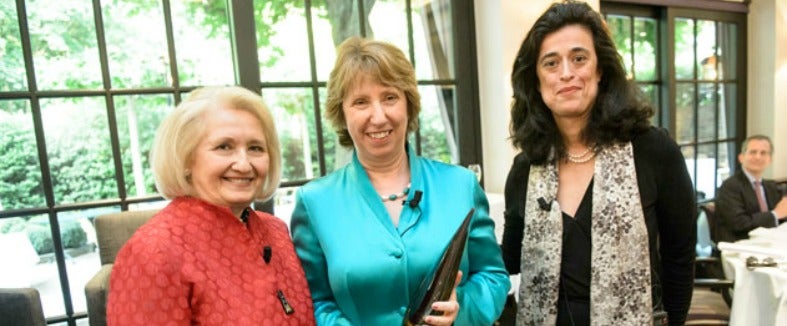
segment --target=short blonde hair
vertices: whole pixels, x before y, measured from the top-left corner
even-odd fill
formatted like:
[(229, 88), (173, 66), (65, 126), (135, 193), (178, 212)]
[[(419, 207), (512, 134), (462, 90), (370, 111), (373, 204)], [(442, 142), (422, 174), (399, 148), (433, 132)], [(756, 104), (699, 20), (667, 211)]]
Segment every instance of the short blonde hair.
[(220, 87), (207, 87), (196, 89), (163, 120), (157, 131), (151, 152), (151, 164), (158, 191), (167, 199), (183, 196), (192, 196), (194, 192), (186, 171), (192, 164), (195, 149), (206, 134), (205, 111), (226, 107), (251, 113), (260, 121), (266, 141), (269, 163), (268, 172), (264, 183), (255, 199), (266, 200), (272, 197), (279, 185), (281, 178), (281, 151), (277, 133), (272, 115), (258, 94), (239, 86), (222, 86)]
[(401, 50), (388, 43), (356, 37), (350, 37), (339, 45), (337, 52), (337, 58), (327, 84), (328, 91), (325, 116), (338, 134), (339, 142), (343, 147), (353, 147), (353, 142), (347, 129), (342, 103), (347, 92), (363, 74), (367, 74), (385, 86), (391, 86), (403, 91), (407, 99), (408, 132), (415, 131), (418, 127), (418, 116), (421, 108), (420, 97), (413, 67)]

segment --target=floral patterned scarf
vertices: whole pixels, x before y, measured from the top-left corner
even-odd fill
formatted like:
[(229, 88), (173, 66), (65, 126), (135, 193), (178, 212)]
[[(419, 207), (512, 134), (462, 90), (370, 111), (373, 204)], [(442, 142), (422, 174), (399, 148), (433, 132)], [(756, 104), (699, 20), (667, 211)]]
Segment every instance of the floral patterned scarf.
[[(591, 242), (590, 325), (645, 325), (652, 324), (651, 280), (647, 231), (640, 199), (633, 156), (632, 144), (628, 142), (603, 148), (597, 155), (594, 170), (594, 183), (592, 191)], [(537, 199), (553, 199), (557, 196), (558, 176), (556, 162), (544, 165), (533, 165), (530, 170), (525, 209), (525, 224), (521, 257), (521, 277), (517, 325), (555, 325), (557, 316), (563, 227), (561, 208), (555, 199), (551, 207), (542, 209)]]

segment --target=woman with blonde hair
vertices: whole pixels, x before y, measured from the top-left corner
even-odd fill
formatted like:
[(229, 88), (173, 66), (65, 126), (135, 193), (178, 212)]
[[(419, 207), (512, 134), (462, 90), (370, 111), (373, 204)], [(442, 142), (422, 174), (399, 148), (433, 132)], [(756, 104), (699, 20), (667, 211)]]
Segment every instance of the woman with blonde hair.
[(223, 325), (314, 325), (312, 305), (307, 283), (284, 222), (273, 216), (250, 208), (252, 201), (271, 198), (279, 184), (281, 169), (280, 147), (272, 116), (258, 95), (244, 88), (233, 87), (208, 87), (195, 90), (164, 120), (158, 130), (151, 154), (152, 167), (158, 189), (171, 202), (138, 230), (119, 252), (111, 276), (107, 315), (109, 325), (192, 324)]

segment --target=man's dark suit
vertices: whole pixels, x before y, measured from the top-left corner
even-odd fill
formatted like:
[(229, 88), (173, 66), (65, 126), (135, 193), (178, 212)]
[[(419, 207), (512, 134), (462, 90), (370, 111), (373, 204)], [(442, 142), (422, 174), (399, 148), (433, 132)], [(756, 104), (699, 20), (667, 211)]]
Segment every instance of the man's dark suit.
[(752, 184), (743, 172), (739, 171), (736, 174), (724, 181), (720, 188), (715, 201), (717, 221), (716, 234), (711, 236), (715, 242), (733, 242), (748, 238), (748, 232), (758, 227), (773, 227), (777, 225), (775, 217), (770, 212), (781, 199), (781, 195), (775, 182), (771, 180), (762, 180), (766, 202), (769, 212), (760, 212), (758, 201)]

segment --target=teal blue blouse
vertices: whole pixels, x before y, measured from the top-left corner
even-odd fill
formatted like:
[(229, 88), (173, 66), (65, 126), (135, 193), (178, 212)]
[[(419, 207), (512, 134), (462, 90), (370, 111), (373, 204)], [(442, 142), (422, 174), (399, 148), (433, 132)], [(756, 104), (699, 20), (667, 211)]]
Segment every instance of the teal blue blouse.
[(464, 276), (456, 291), (460, 309), (455, 325), (492, 325), (501, 312), (510, 286), (509, 280), (494, 233), (494, 222), (488, 217), (488, 202), (473, 173), (464, 168), (421, 158), (408, 148), (411, 171), (411, 188), (407, 200), (411, 200), (417, 190), (424, 194), (417, 207), (404, 206), (398, 227), (394, 226), (382, 202), (355, 154), (351, 163), (329, 175), (306, 184), (298, 190), (291, 225), (296, 251), (302, 262), (312, 294), (317, 325), (400, 325), (413, 295), (437, 263), (444, 249), (472, 206), (476, 209), (470, 228), (469, 236), (460, 268)]

